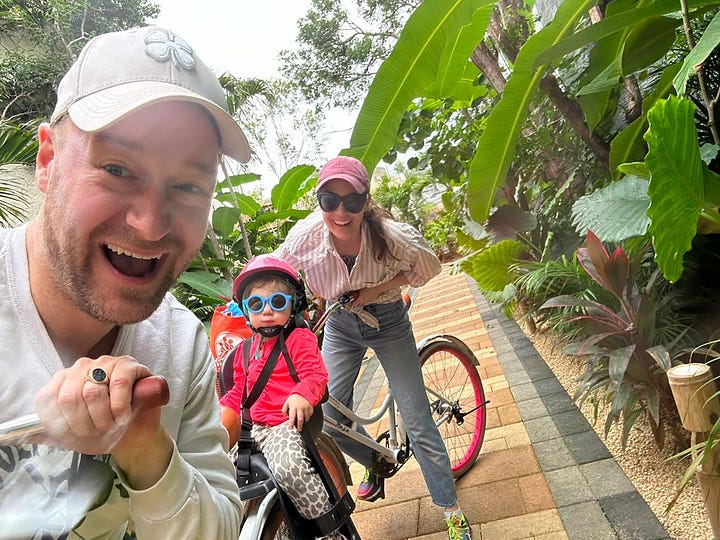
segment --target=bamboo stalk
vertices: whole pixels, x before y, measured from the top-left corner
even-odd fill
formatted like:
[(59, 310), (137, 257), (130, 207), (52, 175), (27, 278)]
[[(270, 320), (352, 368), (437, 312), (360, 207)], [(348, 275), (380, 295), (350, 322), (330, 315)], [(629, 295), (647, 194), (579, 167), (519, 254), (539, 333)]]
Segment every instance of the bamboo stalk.
[[(717, 388), (709, 366), (702, 363), (689, 363), (672, 367), (667, 374), (673, 396), (684, 428), (691, 432), (691, 439), (693, 446), (705, 442), (720, 414), (720, 403), (716, 396)], [(720, 454), (716, 445), (704, 457), (703, 462), (697, 467), (696, 474), (715, 540), (720, 539)]]

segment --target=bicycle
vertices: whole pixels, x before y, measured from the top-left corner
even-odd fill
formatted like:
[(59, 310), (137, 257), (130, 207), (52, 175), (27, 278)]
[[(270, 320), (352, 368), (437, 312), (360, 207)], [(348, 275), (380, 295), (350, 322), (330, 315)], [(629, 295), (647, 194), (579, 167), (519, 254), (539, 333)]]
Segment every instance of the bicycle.
[[(470, 470), (480, 453), (486, 428), (486, 400), (481, 378), (477, 370), (478, 360), (466, 344), (452, 335), (437, 333), (418, 342), (418, 350), (429, 403), (450, 458), (453, 476), (457, 479)], [(392, 391), (388, 388), (386, 396), (377, 410), (371, 416), (362, 416), (345, 406), (330, 395), (327, 402), (355, 424), (371, 425), (387, 417), (388, 429), (373, 440), (328, 417), (324, 416), (324, 428), (330, 432), (335, 431), (343, 433), (377, 452), (381, 457), (381, 474), (387, 478), (394, 476), (413, 454), (410, 442), (396, 408)], [(297, 525), (287, 521), (295, 519), (284, 506), (282, 496), (268, 471), (263, 471), (264, 478), (241, 488), (241, 498), (248, 503), (240, 538), (244, 540), (292, 538)], [(352, 483), (347, 462), (333, 439), (323, 431), (315, 443), (322, 459), (322, 466), (332, 480), (339, 496), (348, 500), (347, 486)], [(352, 295), (344, 294), (320, 316), (313, 329), (318, 334), (331, 314), (353, 301)], [(232, 364), (226, 360), (222, 367), (222, 376), (232, 384)], [(360, 538), (350, 519), (350, 538)]]
[[(450, 458), (453, 476), (457, 479), (464, 475), (476, 461), (481, 449), (486, 428), (486, 400), (481, 378), (477, 370), (478, 360), (466, 344), (450, 334), (437, 334), (426, 337), (418, 343), (418, 353), (430, 407)], [(363, 417), (330, 396), (327, 402), (355, 424), (372, 425), (387, 416), (389, 428), (373, 441), (331, 418), (325, 417), (325, 426), (350, 437), (379, 453), (385, 462), (384, 474), (386, 478), (394, 475), (412, 456), (412, 449), (400, 417), (396, 410), (392, 390), (388, 388), (385, 398), (373, 415)], [(347, 294), (341, 296), (320, 318), (313, 329), (317, 334), (332, 313), (351, 302), (353, 298)]]

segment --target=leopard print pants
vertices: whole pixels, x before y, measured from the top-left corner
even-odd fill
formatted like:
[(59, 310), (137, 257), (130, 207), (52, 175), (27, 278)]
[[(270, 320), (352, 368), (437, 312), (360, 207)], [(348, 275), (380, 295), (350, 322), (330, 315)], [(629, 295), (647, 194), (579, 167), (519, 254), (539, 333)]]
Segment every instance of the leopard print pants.
[[(252, 429), (252, 435), (258, 448), (262, 451), (275, 478), (282, 489), (286, 492), (301, 515), (306, 518), (311, 519), (320, 516), (329, 510), (331, 506), (327, 492), (321, 478), (315, 471), (304, 446), (300, 433), (296, 428), (290, 428), (286, 422), (276, 426), (266, 426), (254, 425)], [(340, 532), (336, 531), (331, 534), (322, 538), (332, 540), (341, 540), (345, 538)]]

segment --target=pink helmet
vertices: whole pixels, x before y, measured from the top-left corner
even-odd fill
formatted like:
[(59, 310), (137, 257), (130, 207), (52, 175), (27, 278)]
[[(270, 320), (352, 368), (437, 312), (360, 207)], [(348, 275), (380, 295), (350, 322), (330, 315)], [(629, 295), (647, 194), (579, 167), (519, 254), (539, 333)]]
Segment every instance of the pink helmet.
[(287, 283), (293, 291), (294, 300), (292, 314), (302, 313), (308, 306), (304, 284), (300, 275), (288, 262), (281, 258), (270, 254), (254, 256), (248, 261), (234, 281), (233, 286), (233, 300), (242, 306), (242, 298), (244, 290), (251, 278), (259, 275), (276, 277)]

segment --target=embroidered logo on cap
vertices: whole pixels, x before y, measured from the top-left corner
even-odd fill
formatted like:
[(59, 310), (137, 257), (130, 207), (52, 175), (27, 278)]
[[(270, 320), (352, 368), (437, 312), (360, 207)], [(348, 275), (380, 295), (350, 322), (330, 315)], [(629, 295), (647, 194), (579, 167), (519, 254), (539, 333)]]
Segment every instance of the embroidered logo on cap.
[(193, 50), (187, 42), (173, 33), (160, 30), (152, 30), (145, 39), (146, 48), (145, 49), (146, 54), (158, 61), (163, 62), (168, 61), (170, 58), (175, 66), (190, 70), (195, 69), (195, 60), (193, 56)]

